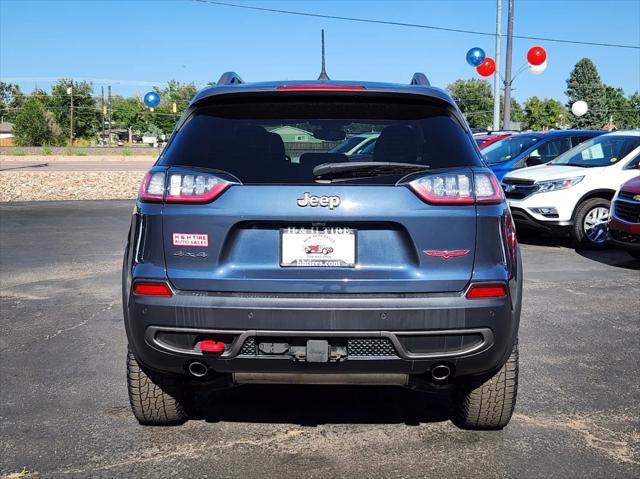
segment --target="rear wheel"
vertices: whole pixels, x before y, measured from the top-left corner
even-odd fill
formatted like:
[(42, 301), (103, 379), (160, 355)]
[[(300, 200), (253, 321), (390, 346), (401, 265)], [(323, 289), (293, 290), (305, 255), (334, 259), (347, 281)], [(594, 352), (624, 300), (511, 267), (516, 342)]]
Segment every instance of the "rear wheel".
[(476, 430), (498, 430), (504, 428), (509, 422), (515, 407), (518, 385), (518, 345), (517, 340), (508, 360), (498, 372), (488, 380), (480, 384), (474, 383), (468, 385), (459, 390), (455, 402), (455, 408), (452, 420), (455, 425), (463, 429)]
[(607, 244), (607, 225), (609, 218), (610, 201), (604, 198), (591, 198), (578, 205), (574, 218), (574, 222), (571, 233), (574, 244), (577, 247), (581, 246), (595, 248), (604, 248)]
[(143, 425), (154, 425), (161, 426), (178, 425), (183, 423), (189, 418), (181, 400), (184, 396), (183, 384), (177, 378), (143, 368), (137, 361), (131, 351), (127, 353), (127, 374), (128, 390), (131, 407), (135, 417)]

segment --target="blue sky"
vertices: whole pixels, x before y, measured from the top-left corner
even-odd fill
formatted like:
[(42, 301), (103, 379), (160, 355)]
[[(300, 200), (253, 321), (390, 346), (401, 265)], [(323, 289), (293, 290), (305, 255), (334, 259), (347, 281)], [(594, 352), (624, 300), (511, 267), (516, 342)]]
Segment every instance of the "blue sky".
[[(433, 84), (442, 87), (458, 78), (479, 77), (465, 62), (465, 52), (472, 46), (482, 46), (489, 56), (494, 56), (494, 38), (473, 35), (285, 15), (210, 5), (189, 1), (56, 1), (0, 0), (0, 75), (3, 79), (22, 78), (18, 83), (29, 92), (38, 78), (38, 87), (47, 88), (51, 83), (41, 78), (62, 77), (126, 80), (112, 83), (115, 94), (141, 94), (150, 88), (142, 82), (158, 82), (173, 79), (201, 84), (217, 79), (223, 71), (235, 70), (247, 81), (317, 78), (319, 70), (319, 29), (325, 28), (327, 39), (327, 70), (332, 79), (407, 82), (415, 70), (425, 72)], [(515, 34), (636, 45), (640, 44), (640, 0), (596, 1), (516, 0)], [(236, 1), (247, 5), (434, 25), (491, 32), (495, 31), (495, 1), (365, 1)], [(640, 50), (514, 40), (514, 70), (524, 63), (527, 49), (537, 42), (548, 50), (549, 67), (542, 75), (534, 76), (525, 71), (514, 82), (514, 95), (520, 102), (532, 95), (564, 99), (565, 81), (574, 64), (585, 55), (594, 61), (604, 82), (624, 89), (627, 94), (640, 90)], [(506, 0), (503, 0), (505, 15), (503, 30), (506, 34)], [(107, 82), (94, 82), (96, 89)]]

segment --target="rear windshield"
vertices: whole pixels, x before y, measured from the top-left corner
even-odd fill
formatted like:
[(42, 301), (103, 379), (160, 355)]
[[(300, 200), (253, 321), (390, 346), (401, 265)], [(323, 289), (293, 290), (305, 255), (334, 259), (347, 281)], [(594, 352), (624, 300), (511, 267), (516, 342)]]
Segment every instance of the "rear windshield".
[[(197, 109), (176, 134), (160, 158), (159, 165), (198, 167), (223, 171), (235, 177), (244, 184), (314, 184), (313, 168), (324, 163), (340, 163), (353, 161), (406, 163), (428, 165), (430, 169), (482, 165), (471, 138), (448, 110), (440, 106), (372, 101), (351, 102), (311, 101), (268, 102), (212, 105)], [(350, 139), (365, 134), (374, 136), (379, 134), (374, 147), (366, 153), (348, 155), (338, 147)], [(401, 176), (388, 174), (356, 179), (348, 182), (372, 184), (387, 184), (396, 180)]]

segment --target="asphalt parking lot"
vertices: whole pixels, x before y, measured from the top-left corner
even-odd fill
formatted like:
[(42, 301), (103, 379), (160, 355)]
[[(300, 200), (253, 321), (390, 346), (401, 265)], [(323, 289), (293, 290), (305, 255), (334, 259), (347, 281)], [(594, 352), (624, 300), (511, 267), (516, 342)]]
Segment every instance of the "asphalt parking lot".
[(133, 202), (127, 201), (28, 203), (0, 206), (0, 476), (25, 469), (37, 477), (348, 477), (640, 477), (640, 264), (621, 251), (575, 252), (558, 239), (523, 237), (525, 288), (520, 340), (521, 378), (516, 415), (503, 432), (468, 432), (459, 430), (447, 421), (446, 401), (403, 389), (363, 387), (275, 387), (249, 386), (211, 395), (206, 401), (204, 417), (177, 428), (147, 428), (139, 426), (129, 411), (125, 379), (125, 339), (119, 298), (121, 257)]

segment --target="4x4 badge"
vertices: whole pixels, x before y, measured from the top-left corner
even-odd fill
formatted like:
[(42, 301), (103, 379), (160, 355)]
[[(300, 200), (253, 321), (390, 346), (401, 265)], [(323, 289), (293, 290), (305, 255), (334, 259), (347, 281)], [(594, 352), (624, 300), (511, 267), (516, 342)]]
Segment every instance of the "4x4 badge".
[(339, 206), (341, 201), (339, 196), (316, 196), (309, 193), (305, 191), (303, 198), (297, 199), (298, 206), (303, 207), (309, 206), (314, 207), (320, 206), (321, 207), (327, 207), (331, 210)]

